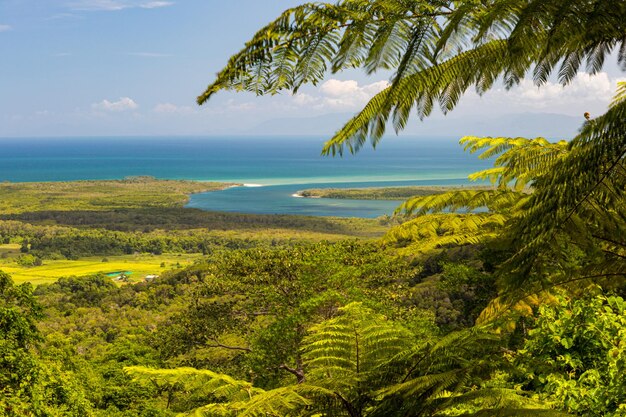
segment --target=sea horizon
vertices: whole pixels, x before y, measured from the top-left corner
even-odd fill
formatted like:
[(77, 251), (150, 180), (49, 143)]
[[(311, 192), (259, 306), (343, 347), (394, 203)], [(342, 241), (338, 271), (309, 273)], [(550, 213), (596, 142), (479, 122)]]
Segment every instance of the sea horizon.
[(374, 217), (392, 213), (398, 202), (318, 199), (314, 202), (294, 198), (293, 194), (301, 189), (417, 185), (468, 185), (467, 174), (490, 167), (491, 163), (464, 152), (457, 138), (409, 137), (385, 137), (374, 150), (368, 143), (358, 153), (332, 157), (320, 155), (325, 140), (315, 136), (302, 135), (285, 137), (263, 136), (94, 137), (87, 139), (78, 137), (0, 138), (3, 151), (0, 157), (0, 181), (19, 182), (39, 182), (124, 179), (128, 177), (149, 176), (161, 179), (225, 182), (261, 186), (192, 195), (188, 206), (205, 210), (272, 214), (301, 214), (327, 216)]

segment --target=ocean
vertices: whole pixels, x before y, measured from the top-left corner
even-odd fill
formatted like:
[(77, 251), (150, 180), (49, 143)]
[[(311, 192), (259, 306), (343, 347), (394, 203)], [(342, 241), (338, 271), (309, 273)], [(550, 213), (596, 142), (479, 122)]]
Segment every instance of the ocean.
[(101, 179), (119, 179), (130, 176), (151, 176), (164, 179), (181, 179), (243, 183), (245, 187), (230, 188), (222, 191), (193, 195), (188, 206), (205, 210), (249, 213), (290, 214), (372, 218), (392, 213), (400, 202), (295, 198), (296, 191), (310, 188), (338, 188), (407, 185), (468, 185), (467, 174), (487, 168), (492, 164), (464, 152), (457, 138), (427, 138), (391, 137), (383, 139), (376, 149), (367, 146), (355, 155), (329, 157), (319, 155), (325, 138), (313, 137), (129, 137), (95, 138), (0, 138), (0, 181), (20, 182)]

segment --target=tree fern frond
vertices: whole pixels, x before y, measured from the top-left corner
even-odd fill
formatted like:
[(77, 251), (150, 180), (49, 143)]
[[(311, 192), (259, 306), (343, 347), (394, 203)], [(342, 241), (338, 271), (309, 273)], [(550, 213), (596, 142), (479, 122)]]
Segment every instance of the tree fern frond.
[[(536, 182), (537, 189), (528, 199), (523, 216), (510, 232), (518, 237), (519, 251), (507, 262), (505, 269), (509, 283), (515, 287), (524, 285), (532, 276), (530, 272), (541, 260), (545, 259), (545, 252), (555, 243), (557, 234), (569, 233), (572, 239), (578, 234), (592, 232), (595, 224), (601, 224), (604, 218), (615, 220), (614, 212), (608, 211), (601, 205), (593, 204), (593, 201), (624, 201), (618, 190), (624, 190), (626, 183), (622, 168), (626, 151), (626, 101), (616, 99), (606, 114), (595, 119), (585, 125), (578, 136), (569, 145), (569, 151), (566, 157), (558, 159), (551, 169)], [(575, 215), (584, 213), (591, 209), (595, 214), (584, 223), (577, 223)]]
[(456, 212), (460, 210), (469, 211), (482, 208), (488, 209), (493, 212), (503, 213), (512, 207), (519, 203), (520, 199), (527, 198), (526, 194), (514, 191), (495, 189), (497, 190), (468, 190), (454, 191), (433, 195), (414, 197), (408, 200), (396, 209), (396, 214), (403, 212), (410, 215), (411, 214), (422, 215), (431, 212), (441, 212), (443, 211)]
[(543, 138), (528, 139), (522, 138), (500, 138), (464, 137), (460, 141), (471, 154), (488, 147), (479, 157), (483, 159), (499, 155), (494, 163), (495, 169), (473, 174), (470, 179), (482, 179), (487, 178), (496, 183), (502, 188), (508, 187), (510, 183), (514, 181), (514, 189), (521, 192), (527, 187), (531, 186), (534, 180), (548, 172), (556, 161), (567, 153), (567, 141), (552, 143)]
[(246, 400), (265, 391), (254, 387), (249, 382), (237, 380), (227, 375), (214, 372), (207, 370), (199, 370), (192, 368), (162, 369), (153, 369), (140, 366), (132, 366), (130, 367), (125, 367), (124, 371), (132, 377), (134, 381), (159, 387), (172, 387), (179, 386), (184, 387), (189, 390), (200, 389), (218, 398), (230, 401)]
[(537, 86), (547, 82), (550, 73), (560, 62), (559, 79), (564, 86), (572, 80), (584, 59), (588, 73), (596, 73), (603, 67), (606, 56), (618, 46), (618, 63), (624, 68), (624, 26), (626, 7), (607, 0), (552, 0), (477, 2), (425, 2), (342, 0), (335, 4), (309, 3), (289, 9), (256, 33), (240, 52), (232, 57), (214, 81), (198, 99), (200, 105), (221, 89), (253, 91), (259, 94), (274, 94), (283, 90), (297, 91), (303, 83), (315, 84), (323, 79), (328, 71), (335, 72), (348, 68), (363, 67), (369, 74), (380, 68), (395, 69), (390, 88), (374, 99), (325, 145), (324, 154), (341, 153), (346, 148), (355, 153), (368, 140), (375, 145), (385, 132), (388, 119), (393, 115), (395, 131), (403, 130), (413, 107), (420, 118), (427, 117), (437, 103), (444, 112), (452, 110), (467, 89), (473, 85), (480, 94), (487, 91), (498, 77), (502, 77), (507, 88), (516, 85), (535, 64), (534, 77)]
[(283, 387), (269, 391), (263, 392), (246, 400), (226, 403), (210, 404), (196, 409), (188, 413), (185, 413), (180, 416), (196, 416), (200, 417), (227, 416), (250, 417), (259, 417), (276, 416), (274, 417), (302, 416), (301, 410), (306, 408), (311, 404), (310, 400), (302, 396), (292, 387)]
[[(377, 315), (366, 309), (358, 303), (353, 303), (341, 308), (342, 314), (335, 318), (321, 323), (311, 328), (310, 333), (304, 340), (305, 347), (303, 357), (307, 366), (307, 377), (309, 381), (330, 389), (337, 389), (353, 385), (358, 381), (365, 381), (376, 368), (381, 361), (407, 347), (412, 341), (411, 335), (404, 329), (390, 322), (381, 315)], [(341, 377), (333, 380), (340, 385), (330, 386), (326, 385), (332, 381), (327, 378), (329, 373)]]
[(457, 246), (480, 243), (497, 236), (497, 231), (509, 220), (507, 216), (500, 214), (478, 213), (474, 214), (439, 214), (423, 215), (393, 228), (383, 237), (383, 243), (404, 248), (399, 252), (410, 254), (416, 254), (427, 253), (436, 249), (452, 245)]
[(618, 106), (622, 103), (626, 102), (626, 81), (621, 81), (617, 83), (617, 88), (616, 93), (610, 105), (612, 107)]

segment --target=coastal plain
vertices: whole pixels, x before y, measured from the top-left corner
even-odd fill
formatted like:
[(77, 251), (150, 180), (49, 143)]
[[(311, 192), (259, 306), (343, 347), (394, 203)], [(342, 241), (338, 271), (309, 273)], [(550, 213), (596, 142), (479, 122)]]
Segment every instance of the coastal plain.
[[(266, 246), (289, 246), (301, 242), (335, 242), (348, 239), (369, 240), (381, 238), (394, 221), (389, 218), (375, 219), (215, 212), (185, 207), (191, 194), (220, 191), (241, 184), (157, 179), (150, 177), (134, 177), (121, 180), (21, 183), (0, 183), (0, 269), (11, 274), (17, 282), (30, 282), (36, 285), (53, 282), (62, 277), (102, 274), (112, 276), (119, 272), (129, 272), (127, 282), (140, 282), (147, 276), (190, 265), (215, 250)], [(436, 194), (470, 187), (432, 186), (405, 186), (343, 189), (313, 189), (301, 191), (301, 197), (362, 200), (371, 199), (401, 200), (414, 196)]]
[(237, 185), (232, 183), (162, 180), (149, 177), (134, 177), (121, 180), (21, 183), (0, 183), (0, 269), (11, 274), (16, 282), (30, 282), (35, 285), (53, 282), (62, 277), (104, 274), (111, 276), (118, 272), (130, 272), (128, 282), (140, 282), (147, 276), (187, 266), (201, 259), (205, 254), (224, 248), (246, 248), (260, 246), (288, 246), (298, 242), (338, 241), (348, 239), (374, 239), (383, 235), (390, 226), (374, 219), (318, 217), (290, 215), (265, 215), (213, 212), (184, 207), (190, 194), (221, 190)]

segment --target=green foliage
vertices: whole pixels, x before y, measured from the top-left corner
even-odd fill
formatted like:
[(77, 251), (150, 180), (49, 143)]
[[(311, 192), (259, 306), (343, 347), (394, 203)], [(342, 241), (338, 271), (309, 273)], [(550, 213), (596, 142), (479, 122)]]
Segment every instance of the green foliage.
[(522, 349), (516, 355), (515, 364), (524, 375), (527, 386), (535, 392), (537, 396), (550, 402), (562, 409), (577, 415), (586, 416), (626, 416), (626, 347), (623, 343), (626, 339), (626, 303), (623, 298), (615, 296), (589, 295), (581, 299), (573, 300), (561, 296), (554, 305), (540, 307), (537, 318), (530, 325), (531, 329)]
[[(607, 113), (587, 123), (571, 143), (550, 143), (541, 138), (530, 140), (519, 138), (463, 138), (461, 142), (472, 152), (487, 148), (481, 157), (496, 157), (495, 168), (471, 175), (471, 179), (489, 179), (498, 187), (494, 190), (460, 191), (409, 199), (398, 209), (408, 215), (418, 215), (413, 219), (392, 229), (385, 239), (387, 243), (407, 247), (407, 253), (429, 253), (434, 249), (457, 245), (482, 243), (500, 247), (509, 254), (498, 271), (505, 294), (485, 312), (485, 318), (507, 307), (528, 303), (538, 294), (547, 294), (550, 288), (566, 285), (571, 289), (584, 289), (591, 281), (611, 287), (619, 286), (626, 275), (626, 244), (618, 237), (626, 234), (625, 166), (626, 104), (619, 93)], [(467, 211), (461, 215), (446, 212)]]
[(35, 321), (42, 318), (41, 308), (33, 296), (31, 284), (25, 284), (14, 286), (10, 277), (0, 270), (0, 414), (7, 417), (38, 416), (59, 416), (76, 417), (91, 416), (91, 405), (86, 399), (82, 388), (73, 373), (59, 368), (57, 364), (43, 361), (35, 349), (42, 340)]
[(485, 159), (497, 156), (494, 162), (494, 168), (472, 174), (469, 178), (473, 180), (480, 180), (489, 179), (492, 183), (496, 183), (500, 189), (507, 189), (512, 182), (512, 189), (516, 191), (523, 191), (534, 183), (537, 178), (549, 172), (555, 161), (567, 155), (567, 141), (552, 143), (541, 137), (533, 139), (519, 138), (497, 138), (463, 137), (460, 142), (471, 154), (488, 147), (478, 158)]
[[(419, 307), (410, 293), (419, 270), (407, 260), (381, 250), (377, 244), (353, 241), (339, 243), (298, 244), (292, 247), (263, 247), (241, 250), (217, 249), (203, 261), (188, 268), (164, 273), (155, 281), (118, 287), (102, 276), (62, 279), (53, 284), (38, 286), (35, 293), (47, 316), (39, 325), (44, 339), (41, 346), (45, 362), (69, 384), (76, 380), (82, 381), (81, 391), (74, 391), (88, 402), (94, 415), (130, 416), (165, 415), (206, 405), (207, 391), (178, 385), (135, 384), (121, 369), (125, 366), (160, 368), (185, 367), (206, 368), (248, 383), (275, 396), (275, 389), (290, 387), (304, 376), (303, 341), (312, 325), (337, 316), (339, 306), (359, 299), (373, 310), (377, 318), (382, 312), (419, 339), (427, 340), (440, 333), (434, 321), (438, 318), (434, 304), (422, 298)], [(450, 318), (445, 321), (455, 328), (465, 325), (465, 312), (484, 304), (479, 295), (461, 295), (463, 285), (473, 288), (480, 274), (466, 269), (446, 268), (447, 275), (455, 276), (454, 283), (438, 291), (441, 299), (463, 300), (465, 304), (450, 305)], [(296, 392), (310, 403), (310, 394)]]
[[(41, 211), (4, 217), (18, 220), (0, 220), (0, 235), (10, 239), (21, 239), (24, 253), (33, 251), (33, 255), (49, 259), (61, 256), (70, 259), (89, 256), (109, 256), (136, 253), (182, 252), (191, 253), (206, 253), (224, 246), (239, 248), (263, 245), (290, 245), (297, 241), (341, 240), (348, 237), (371, 238), (381, 236), (387, 229), (372, 219), (321, 218), (287, 215), (279, 216), (205, 212), (200, 210), (179, 208), (171, 209), (146, 208), (112, 211)], [(53, 226), (49, 224), (60, 224), (68, 226)]]
[(422, 254), (453, 245), (484, 244), (499, 246), (510, 254), (499, 270), (502, 286), (508, 292), (500, 299), (495, 301), (484, 317), (520, 302), (525, 303), (537, 294), (556, 286), (567, 285), (571, 288), (583, 288), (592, 281), (618, 287), (626, 275), (626, 244), (618, 237), (626, 234), (625, 211), (626, 169), (624, 165), (626, 128), (625, 103), (616, 98), (607, 114), (589, 122), (571, 143), (551, 143), (541, 138), (530, 140), (519, 138), (463, 138), (461, 142), (472, 152), (487, 148), (481, 157), (496, 157), (495, 168), (471, 175), (470, 179), (489, 179), (497, 185), (497, 189), (457, 191), (436, 195), (411, 198), (397, 210), (417, 217), (391, 229), (385, 239), (388, 244), (405, 247), (405, 252)]
[(167, 326), (162, 328), (155, 340), (165, 358), (176, 363), (197, 367), (210, 366), (215, 370), (226, 371), (239, 378), (253, 376), (258, 387), (272, 387), (298, 376), (298, 369), (300, 361), (299, 349), (307, 327), (323, 318), (333, 317), (338, 306), (352, 300), (361, 300), (380, 310), (385, 310), (408, 321), (416, 319), (425, 327), (429, 321), (418, 311), (405, 309), (405, 300), (402, 295), (417, 270), (405, 260), (394, 258), (374, 245), (355, 242), (344, 242), (335, 244), (298, 245), (292, 248), (258, 248), (220, 253), (211, 256), (206, 264), (200, 264), (179, 274), (179, 278), (200, 282), (192, 293), (189, 305), (184, 311), (172, 317)]
[(491, 238), (495, 238), (506, 220), (506, 217), (498, 213), (493, 214), (436, 214), (417, 217), (392, 228), (384, 238), (385, 243), (407, 248), (402, 252), (412, 254), (429, 253), (436, 249), (446, 246), (476, 244)]
[[(399, 416), (403, 415), (426, 416), (446, 415), (461, 404), (477, 404), (488, 405), (495, 408), (480, 415), (513, 415), (510, 406), (514, 404), (519, 415), (539, 415), (536, 404), (514, 390), (480, 389), (475, 388), (496, 368), (499, 361), (494, 337), (481, 331), (454, 333), (438, 340), (426, 339), (418, 340), (409, 330), (366, 308), (361, 303), (352, 303), (339, 309), (339, 315), (311, 327), (303, 342), (303, 377), (297, 385), (287, 385), (268, 391), (255, 388), (249, 383), (209, 371), (188, 369), (160, 370), (133, 367), (125, 369), (138, 381), (189, 392), (198, 391), (215, 400), (184, 415), (209, 416), (387, 416)], [(524, 404), (533, 404), (531, 408), (525, 410)], [(544, 415), (561, 415), (555, 411)], [(508, 409), (510, 414), (500, 414)]]
[[(41, 310), (32, 294), (32, 286), (26, 283), (16, 287), (8, 275), (0, 271), (0, 369), (0, 389), (4, 398), (26, 396), (30, 395), (31, 384), (37, 375), (37, 364), (31, 353), (31, 349), (40, 338), (36, 326), (36, 320), (41, 317)], [(8, 405), (2, 403), (3, 409), (7, 409)]]
[(43, 261), (39, 258), (30, 254), (23, 254), (16, 259), (17, 264), (21, 266), (28, 267), (41, 266)]
[(38, 288), (38, 294), (53, 292), (61, 293), (68, 295), (59, 302), (68, 303), (74, 306), (79, 307), (95, 306), (100, 305), (104, 298), (117, 288), (110, 278), (102, 274), (86, 278), (62, 278), (45, 288)]

